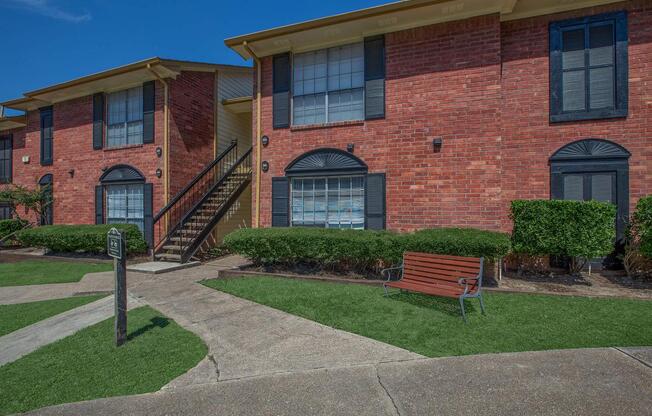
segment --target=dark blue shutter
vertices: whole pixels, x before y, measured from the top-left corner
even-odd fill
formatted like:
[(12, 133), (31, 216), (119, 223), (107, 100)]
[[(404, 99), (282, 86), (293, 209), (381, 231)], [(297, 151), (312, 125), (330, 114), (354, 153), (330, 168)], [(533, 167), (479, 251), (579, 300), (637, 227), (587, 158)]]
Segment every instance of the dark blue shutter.
[(290, 53), (273, 56), (273, 128), (282, 128), (289, 127), (290, 123), (290, 94), (291, 74)]
[(153, 246), (153, 184), (148, 183), (144, 185), (143, 195), (144, 199), (143, 203), (144, 211), (144, 238), (150, 248), (154, 247)]
[(366, 178), (365, 201), (365, 228), (372, 230), (380, 230), (385, 229), (386, 209), (385, 173), (376, 173), (374, 174), (368, 174)]
[(41, 137), (40, 148), (41, 152), (40, 157), (40, 162), (43, 166), (52, 164), (53, 158), (53, 108), (51, 107), (45, 107), (40, 109)]
[(365, 119), (370, 119), (383, 118), (385, 115), (385, 46), (384, 35), (372, 37), (364, 39), (365, 78)]
[(95, 224), (104, 224), (103, 192), (103, 186), (99, 185), (95, 187)]
[(97, 150), (102, 149), (103, 145), (104, 119), (104, 111), (105, 107), (104, 102), (104, 94), (102, 93), (93, 94), (93, 149)]
[(8, 135), (0, 138), (0, 183), (11, 183), (13, 179), (12, 177), (13, 167), (13, 135)]
[(154, 143), (154, 123), (155, 101), (155, 81), (150, 81), (143, 84), (143, 143)]
[(285, 177), (274, 177), (272, 180), (272, 227), (285, 227), (289, 226), (289, 179)]

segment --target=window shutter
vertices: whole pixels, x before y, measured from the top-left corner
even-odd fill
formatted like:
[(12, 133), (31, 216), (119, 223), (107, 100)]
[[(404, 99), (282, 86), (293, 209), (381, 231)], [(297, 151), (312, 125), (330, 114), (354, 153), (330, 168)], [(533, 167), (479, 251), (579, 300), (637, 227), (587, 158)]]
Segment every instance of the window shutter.
[(13, 171), (13, 136), (11, 134), (0, 138), (0, 183), (11, 183), (13, 179), (12, 175)]
[(385, 115), (385, 47), (384, 36), (377, 36), (364, 39), (365, 77), (365, 119), (370, 119), (383, 118)]
[(272, 227), (285, 227), (289, 226), (289, 179), (285, 177), (274, 177), (272, 180)]
[(40, 157), (40, 162), (43, 166), (52, 164), (53, 156), (53, 108), (51, 107), (40, 108), (41, 136), (40, 148), (41, 152)]
[(103, 186), (99, 185), (95, 187), (95, 224), (104, 224), (104, 219), (103, 212), (104, 214), (103, 205)]
[(93, 149), (95, 150), (102, 149), (103, 145), (104, 119), (104, 109), (105, 107), (104, 102), (105, 102), (103, 93), (98, 93), (93, 95)]
[(153, 246), (153, 185), (150, 183), (144, 185), (143, 193), (144, 223), (144, 238), (150, 248), (154, 247)]
[(290, 126), (290, 84), (291, 76), (290, 53), (273, 56), (273, 128), (285, 128)]
[(365, 228), (372, 230), (380, 230), (385, 229), (386, 208), (385, 173), (376, 173), (374, 174), (368, 174), (366, 178), (365, 205)]
[(143, 143), (154, 143), (154, 122), (155, 100), (155, 85), (154, 81), (144, 82), (142, 90), (143, 92)]

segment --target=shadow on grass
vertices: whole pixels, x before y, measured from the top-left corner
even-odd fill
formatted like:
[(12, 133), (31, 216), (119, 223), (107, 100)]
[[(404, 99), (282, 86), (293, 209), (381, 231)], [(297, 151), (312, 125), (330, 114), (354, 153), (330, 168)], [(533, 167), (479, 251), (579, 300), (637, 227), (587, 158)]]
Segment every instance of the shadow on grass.
[(162, 317), (155, 317), (149, 320), (151, 323), (141, 327), (127, 335), (127, 340), (132, 340), (138, 337), (155, 328), (163, 328), (169, 325), (170, 320)]
[[(423, 294), (401, 291), (403, 292), (398, 292), (390, 291), (387, 298), (397, 301), (408, 303), (415, 306), (433, 309), (451, 316), (457, 317), (461, 317), (461, 311), (459, 301), (457, 298), (449, 298), (438, 296), (431, 296)], [(471, 303), (473, 300), (466, 299), (465, 302), (465, 310), (467, 314), (476, 312), (476, 306)]]

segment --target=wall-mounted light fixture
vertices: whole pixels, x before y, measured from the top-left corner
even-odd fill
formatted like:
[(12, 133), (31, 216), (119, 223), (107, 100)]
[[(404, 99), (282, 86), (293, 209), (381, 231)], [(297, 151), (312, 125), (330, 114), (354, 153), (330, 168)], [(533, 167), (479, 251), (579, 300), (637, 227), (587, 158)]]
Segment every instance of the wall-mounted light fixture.
[(157, 178), (161, 178), (162, 174), (162, 170), (159, 168), (158, 168), (155, 173)]
[(356, 146), (352, 143), (348, 143), (350, 144), (347, 144), (347, 152), (352, 153), (354, 152), (354, 147)]
[(72, 179), (73, 176), (74, 177), (75, 170), (74, 169), (70, 169), (68, 172), (68, 173)]
[(443, 139), (440, 137), (435, 137), (432, 142), (433, 148), (433, 152), (435, 153), (439, 153), (441, 150), (443, 143)]
[(162, 149), (161, 147), (157, 147), (155, 151), (156, 151), (156, 154), (159, 159), (162, 155)]
[(263, 161), (261, 165), (261, 168), (263, 172), (267, 172), (269, 169), (269, 163), (267, 161)]
[(267, 146), (269, 143), (269, 137), (265, 135), (261, 137), (261, 142), (263, 146)]

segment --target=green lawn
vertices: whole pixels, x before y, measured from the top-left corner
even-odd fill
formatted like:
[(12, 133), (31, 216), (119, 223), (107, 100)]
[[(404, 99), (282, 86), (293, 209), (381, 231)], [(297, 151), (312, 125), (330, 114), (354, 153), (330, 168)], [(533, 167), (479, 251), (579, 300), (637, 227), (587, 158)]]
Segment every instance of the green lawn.
[(648, 301), (498, 293), (485, 291), (486, 316), (481, 316), (478, 300), (466, 300), (466, 307), (469, 323), (465, 325), (460, 316), (458, 300), (392, 291), (392, 296), (385, 298), (382, 287), (264, 277), (248, 277), (203, 281), (206, 286), (219, 290), (334, 327), (388, 343), (431, 357), (485, 353), (527, 351), (567, 348), (652, 345), (652, 302)]
[(26, 260), (14, 263), (0, 263), (0, 287), (41, 284), (77, 282), (87, 273), (108, 271), (112, 270), (112, 264), (108, 263), (94, 263), (63, 261), (39, 260)]
[(207, 354), (207, 347), (198, 337), (150, 307), (141, 307), (128, 313), (128, 342), (120, 347), (114, 347), (113, 330), (114, 322), (112, 318), (87, 328), (71, 336), (49, 345), (0, 368), (0, 414), (15, 413), (50, 405), (112, 396), (136, 394), (156, 391), (173, 379), (195, 366)]
[(98, 296), (79, 296), (67, 298), (26, 303), (7, 305), (0, 305), (0, 336), (4, 335), (47, 318), (94, 301), (103, 297), (103, 294)]

